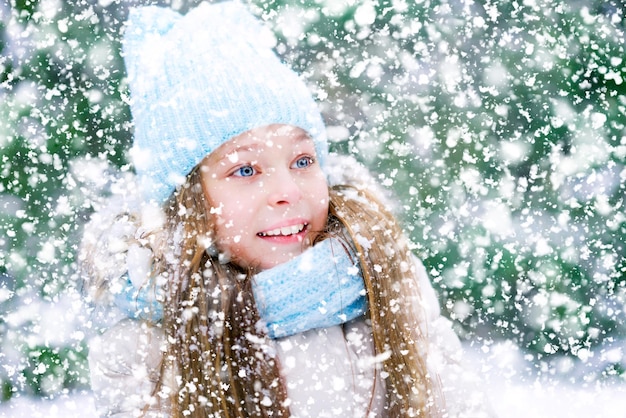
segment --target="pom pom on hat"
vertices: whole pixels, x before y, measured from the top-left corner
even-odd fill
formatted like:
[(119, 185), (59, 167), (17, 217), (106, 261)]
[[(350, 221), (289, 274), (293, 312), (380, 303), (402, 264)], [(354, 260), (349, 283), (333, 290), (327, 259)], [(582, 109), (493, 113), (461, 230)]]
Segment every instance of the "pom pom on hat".
[(207, 155), (229, 139), (251, 129), (271, 124), (290, 124), (304, 129), (314, 139), (318, 160), (323, 164), (327, 151), (325, 128), (318, 108), (307, 87), (297, 74), (281, 62), (272, 49), (274, 36), (241, 3), (233, 1), (212, 4), (204, 3), (183, 16), (172, 10), (155, 6), (131, 8), (123, 40), (123, 54), (127, 70), (131, 101), (130, 105), (134, 123), (134, 143), (131, 153), (143, 193), (147, 199), (163, 203), (184, 180), (186, 175)]

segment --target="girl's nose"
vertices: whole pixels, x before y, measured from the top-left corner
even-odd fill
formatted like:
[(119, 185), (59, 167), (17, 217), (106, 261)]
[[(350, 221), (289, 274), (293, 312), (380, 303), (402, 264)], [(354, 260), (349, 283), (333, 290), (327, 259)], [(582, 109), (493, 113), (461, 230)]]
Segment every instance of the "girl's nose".
[(291, 173), (277, 171), (269, 175), (265, 183), (267, 194), (269, 206), (278, 206), (296, 203), (302, 196), (302, 191), (300, 185)]

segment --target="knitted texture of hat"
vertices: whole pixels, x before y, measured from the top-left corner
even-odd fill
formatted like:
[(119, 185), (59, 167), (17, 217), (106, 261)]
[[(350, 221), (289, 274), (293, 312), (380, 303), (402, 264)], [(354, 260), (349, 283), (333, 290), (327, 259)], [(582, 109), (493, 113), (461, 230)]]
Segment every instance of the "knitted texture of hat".
[(282, 63), (272, 49), (275, 40), (270, 31), (238, 1), (203, 3), (185, 15), (166, 8), (151, 6), (135, 8), (130, 10), (122, 43), (130, 93), (130, 106), (134, 124), (134, 142), (131, 154), (144, 196), (159, 203), (164, 202), (192, 169), (207, 155), (229, 139), (251, 129), (272, 124), (286, 124), (303, 128), (314, 140), (318, 159), (323, 165), (328, 148), (325, 129), (319, 110), (306, 85), (295, 72)]

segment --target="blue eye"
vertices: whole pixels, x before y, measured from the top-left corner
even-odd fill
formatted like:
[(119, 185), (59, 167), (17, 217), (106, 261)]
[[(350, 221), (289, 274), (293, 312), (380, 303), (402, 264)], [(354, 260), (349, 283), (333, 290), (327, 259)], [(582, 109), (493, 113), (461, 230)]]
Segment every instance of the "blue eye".
[(296, 160), (294, 164), (295, 168), (306, 168), (313, 164), (314, 163), (314, 159), (312, 157), (308, 156), (304, 156)]
[(252, 176), (256, 174), (256, 170), (251, 166), (248, 165), (240, 167), (238, 169), (234, 171), (233, 175), (240, 177), (248, 177)]

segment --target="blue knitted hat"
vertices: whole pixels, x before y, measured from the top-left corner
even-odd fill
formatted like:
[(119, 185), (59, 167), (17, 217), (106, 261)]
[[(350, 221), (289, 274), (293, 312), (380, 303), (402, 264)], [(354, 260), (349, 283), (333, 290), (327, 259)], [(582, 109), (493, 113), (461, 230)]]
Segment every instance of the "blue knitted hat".
[(319, 110), (306, 85), (293, 71), (281, 62), (272, 49), (273, 35), (240, 2), (230, 1), (215, 4), (203, 3), (183, 16), (172, 10), (155, 6), (139, 7), (130, 11), (123, 40), (123, 54), (127, 70), (131, 100), (130, 105), (134, 123), (134, 143), (131, 154), (145, 198), (163, 203), (192, 169), (207, 155), (229, 139), (251, 129), (271, 124), (288, 124), (303, 128), (314, 140), (318, 159), (323, 165), (327, 150), (325, 129)]

